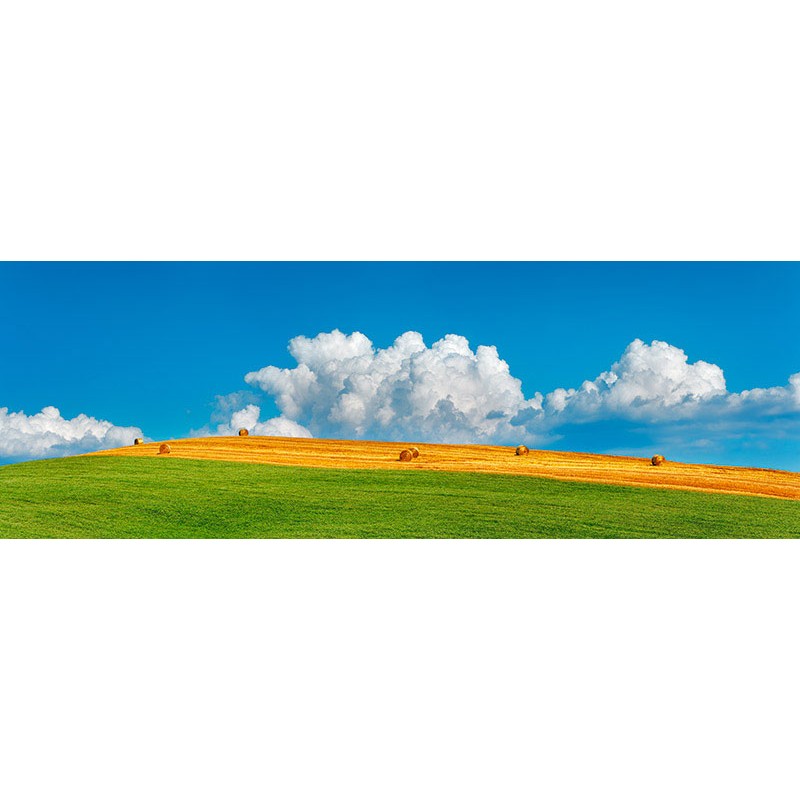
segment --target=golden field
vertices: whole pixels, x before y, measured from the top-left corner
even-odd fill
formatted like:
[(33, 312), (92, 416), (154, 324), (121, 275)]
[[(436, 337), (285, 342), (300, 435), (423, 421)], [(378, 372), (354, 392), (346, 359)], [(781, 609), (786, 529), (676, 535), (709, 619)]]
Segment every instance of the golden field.
[[(150, 443), (103, 451), (91, 455), (102, 455), (213, 460), (261, 464), (349, 469), (428, 470), (524, 475), (561, 480), (784, 498), (800, 500), (800, 473), (766, 469), (690, 464), (667, 461), (659, 467), (652, 466), (649, 459), (532, 449), (527, 456), (516, 456), (514, 447), (383, 442), (244, 436), (240, 437), (215, 437), (168, 440), (172, 453), (159, 455), (160, 443)], [(399, 461), (400, 450), (413, 445), (419, 448), (420, 456), (409, 463)]]

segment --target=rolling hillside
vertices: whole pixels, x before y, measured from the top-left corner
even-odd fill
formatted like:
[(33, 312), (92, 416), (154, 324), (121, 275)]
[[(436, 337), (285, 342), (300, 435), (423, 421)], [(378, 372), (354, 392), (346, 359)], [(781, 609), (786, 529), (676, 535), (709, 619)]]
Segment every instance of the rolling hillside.
[(517, 457), (513, 448), (421, 445), (419, 458), (401, 464), (399, 444), (250, 437), (172, 440), (170, 454), (158, 455), (159, 444), (144, 444), (86, 456), (23, 463), (0, 468), (0, 537), (71, 538), (344, 538), (775, 538), (800, 536), (800, 475), (792, 473), (668, 463), (654, 468), (646, 460), (536, 451)]
[(30, 462), (0, 468), (0, 537), (197, 538), (446, 538), (767, 538), (800, 536), (800, 503), (794, 500), (573, 482), (517, 475), (423, 470), (332, 469), (175, 458), (98, 456)]
[(171, 454), (159, 455), (159, 442), (99, 452), (90, 456), (156, 457), (162, 459), (194, 459), (292, 466), (376, 470), (472, 472), (485, 474), (525, 476), (626, 486), (679, 489), (795, 499), (800, 499), (800, 474), (774, 470), (667, 462), (659, 467), (653, 467), (647, 459), (539, 450), (524, 456), (516, 456), (513, 447), (419, 444), (420, 457), (408, 463), (398, 461), (399, 451), (407, 445), (397, 443), (247, 436), (243, 437), (217, 437), (170, 440)]

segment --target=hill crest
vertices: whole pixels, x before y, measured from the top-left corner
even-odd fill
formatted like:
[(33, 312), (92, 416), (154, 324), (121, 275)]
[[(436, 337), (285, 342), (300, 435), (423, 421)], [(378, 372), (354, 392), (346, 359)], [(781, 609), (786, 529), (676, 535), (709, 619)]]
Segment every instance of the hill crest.
[[(159, 455), (160, 442), (148, 443), (88, 454), (95, 455), (213, 460), (261, 464), (349, 469), (394, 469), (410, 471), (423, 470), (519, 475), (570, 481), (760, 496), (800, 500), (800, 473), (754, 468), (680, 463), (667, 460), (662, 466), (651, 466), (650, 459), (545, 450), (530, 450), (529, 455), (517, 456), (514, 447), (486, 445), (462, 445), (384, 442), (251, 436), (236, 437), (214, 437), (167, 440), (172, 452)], [(420, 456), (409, 462), (399, 461), (400, 450), (411, 445), (419, 447)]]

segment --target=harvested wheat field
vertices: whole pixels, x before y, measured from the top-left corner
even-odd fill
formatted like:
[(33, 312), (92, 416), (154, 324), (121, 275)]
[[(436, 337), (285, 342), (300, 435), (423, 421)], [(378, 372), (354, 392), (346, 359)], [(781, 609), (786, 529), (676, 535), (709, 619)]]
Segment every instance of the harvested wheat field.
[[(762, 469), (679, 463), (667, 460), (659, 466), (653, 466), (650, 459), (538, 450), (530, 450), (526, 458), (517, 457), (515, 447), (425, 444), (418, 457), (406, 462), (398, 460), (398, 452), (410, 446), (402, 443), (246, 436), (170, 440), (171, 453), (161, 458), (210, 460), (259, 464), (346, 469), (443, 471), (517, 475), (624, 486), (635, 486), (769, 497), (800, 500), (800, 473)], [(159, 455), (160, 443), (151, 443), (89, 454), (139, 457)]]

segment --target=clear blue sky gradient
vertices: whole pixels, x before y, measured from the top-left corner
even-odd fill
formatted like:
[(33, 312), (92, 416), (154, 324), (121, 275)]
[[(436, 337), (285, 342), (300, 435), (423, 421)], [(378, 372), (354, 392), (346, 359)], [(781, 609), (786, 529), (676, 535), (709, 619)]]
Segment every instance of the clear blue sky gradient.
[[(267, 365), (294, 366), (286, 348), (291, 337), (333, 330), (361, 331), (382, 347), (407, 330), (421, 331), (428, 345), (446, 333), (464, 334), (472, 345), (495, 344), (528, 396), (560, 387), (576, 387), (607, 369), (634, 338), (664, 340), (685, 350), (691, 362), (702, 358), (723, 368), (729, 391), (784, 385), (790, 374), (800, 371), (800, 264), (733, 263), (397, 263), (93, 263), (1, 264), (0, 406), (30, 414), (52, 404), (67, 418), (83, 412), (122, 425), (138, 425), (153, 439), (176, 437), (208, 423), (215, 396), (244, 389), (243, 374)], [(629, 446), (626, 441), (593, 442), (598, 451)], [(263, 419), (274, 411), (265, 401)], [(625, 435), (611, 427), (606, 436)], [(786, 452), (775, 459), (787, 464)]]

